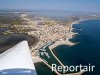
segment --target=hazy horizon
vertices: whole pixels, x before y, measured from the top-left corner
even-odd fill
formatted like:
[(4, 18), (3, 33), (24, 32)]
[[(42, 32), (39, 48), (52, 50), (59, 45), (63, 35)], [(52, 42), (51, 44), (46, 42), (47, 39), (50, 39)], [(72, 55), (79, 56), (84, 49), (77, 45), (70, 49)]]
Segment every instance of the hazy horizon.
[(19, 10), (23, 9), (26, 10), (24, 9), (28, 10), (32, 9), (30, 10), (58, 10), (73, 11), (77, 11), (92, 12), (96, 12), (100, 13), (100, 3), (99, 5), (100, 1), (100, 0), (82, 0), (84, 1), (80, 0), (60, 0), (62, 1), (58, 0), (0, 0), (0, 9), (18, 9)]

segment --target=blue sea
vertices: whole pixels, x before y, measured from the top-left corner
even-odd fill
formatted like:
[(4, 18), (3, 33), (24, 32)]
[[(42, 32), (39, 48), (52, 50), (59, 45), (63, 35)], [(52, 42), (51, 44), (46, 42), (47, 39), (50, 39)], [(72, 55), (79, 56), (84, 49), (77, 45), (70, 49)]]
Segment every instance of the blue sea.
[(79, 43), (78, 44), (71, 47), (69, 47), (65, 45), (61, 45), (57, 47), (53, 50), (54, 52), (64, 65), (75, 65), (75, 66), (80, 64), (85, 65), (89, 66), (87, 65), (90, 63), (91, 65), (95, 65), (94, 71), (92, 72), (86, 72), (82, 75), (100, 75), (100, 19), (91, 19), (93, 20), (88, 20), (82, 21), (78, 24), (74, 24), (73, 27), (74, 28), (73, 32), (77, 32), (78, 34), (79, 35), (75, 35), (71, 40), (70, 38), (70, 41), (75, 42)]

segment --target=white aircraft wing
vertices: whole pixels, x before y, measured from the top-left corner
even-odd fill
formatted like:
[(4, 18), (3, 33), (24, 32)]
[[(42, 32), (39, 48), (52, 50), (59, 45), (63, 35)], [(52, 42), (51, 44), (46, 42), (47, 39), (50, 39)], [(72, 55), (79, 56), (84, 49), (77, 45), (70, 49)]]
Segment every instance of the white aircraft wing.
[(0, 75), (37, 75), (36, 72), (36, 70), (33, 62), (32, 61), (31, 55), (27, 41), (23, 41), (19, 43), (13, 47), (1, 54), (0, 55)]

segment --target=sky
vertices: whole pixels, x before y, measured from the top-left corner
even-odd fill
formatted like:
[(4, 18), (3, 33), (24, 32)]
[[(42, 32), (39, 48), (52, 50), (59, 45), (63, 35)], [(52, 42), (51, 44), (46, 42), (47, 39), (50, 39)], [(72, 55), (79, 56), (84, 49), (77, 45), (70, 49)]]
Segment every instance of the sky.
[(0, 0), (0, 9), (41, 9), (56, 10), (61, 10), (76, 11), (83, 11), (96, 12), (100, 12), (100, 0)]

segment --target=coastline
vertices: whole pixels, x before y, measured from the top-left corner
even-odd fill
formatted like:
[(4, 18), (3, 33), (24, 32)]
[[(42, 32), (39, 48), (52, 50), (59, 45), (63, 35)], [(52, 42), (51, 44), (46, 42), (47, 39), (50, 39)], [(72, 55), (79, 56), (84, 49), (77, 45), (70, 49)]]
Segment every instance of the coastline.
[[(69, 40), (72, 38), (74, 38), (72, 37), (78, 33), (73, 32), (73, 25), (76, 24), (77, 24), (81, 21), (80, 20), (72, 22), (68, 27), (67, 25), (68, 29), (67, 34), (66, 33), (67, 37), (64, 37), (67, 39), (65, 40), (62, 39), (55, 41), (55, 43), (49, 46), (49, 48), (52, 54), (59, 63), (63, 66), (64, 66), (62, 63), (56, 56), (53, 52), (52, 49), (60, 45), (64, 45), (63, 44), (70, 46), (73, 46), (77, 44), (78, 43), (74, 43)], [(41, 43), (43, 42), (41, 42), (35, 46), (35, 49), (34, 47), (31, 49), (35, 50), (32, 52), (33, 63), (42, 62), (43, 62), (50, 68), (51, 68), (48, 63), (43, 60), (43, 59), (38, 56), (37, 57), (37, 53), (38, 53), (36, 48), (41, 47), (39, 46), (44, 45), (42, 44), (46, 42)], [(27, 20), (30, 26), (33, 25), (35, 25), (31, 27), (36, 27), (37, 27), (36, 24), (37, 23), (33, 23), (35, 22), (30, 19), (28, 17), (26, 20)], [(81, 71), (77, 73), (65, 74), (66, 75), (75, 75), (73, 74), (77, 75), (80, 74), (80, 75), (84, 72), (82, 71)], [(28, 15), (24, 15), (23, 18), (25, 20), (25, 16), (26, 16)], [(32, 33), (29, 35), (33, 35), (33, 31)], [(53, 39), (52, 41), (54, 41)], [(83, 20), (82, 19), (82, 21), (83, 21)], [(50, 39), (50, 41), (51, 41), (51, 40)], [(60, 75), (60, 74), (59, 73), (59, 75)]]
[[(85, 19), (85, 20), (79, 20), (78, 22), (88, 21), (87, 20), (95, 20), (95, 19)], [(85, 71), (83, 71), (83, 74)], [(61, 43), (60, 45), (62, 45)], [(73, 25), (75, 25), (73, 24)], [(100, 22), (100, 21), (99, 22)], [(76, 23), (75, 23), (76, 24)], [(91, 24), (92, 25), (92, 24)], [(86, 37), (87, 38), (87, 37)], [(60, 50), (60, 49), (59, 49)], [(60, 51), (59, 52), (60, 52)]]
[(78, 24), (83, 21), (89, 20), (93, 20), (91, 19), (82, 19), (75, 21), (70, 24), (69, 27), (69, 31), (67, 35), (68, 35), (66, 39), (67, 40), (59, 40), (57, 41), (53, 44), (48, 47), (52, 50), (58, 46), (60, 45), (64, 45), (73, 46), (77, 44), (79, 43), (77, 43), (71, 42), (70, 39), (71, 39), (76, 35), (79, 33), (73, 32), (74, 27), (73, 29), (73, 25), (75, 24)]
[(68, 35), (66, 39), (67, 40), (61, 40), (57, 41), (53, 44), (48, 47), (51, 49), (51, 50), (57, 47), (57, 46), (65, 44), (65, 45), (72, 46), (76, 45), (78, 43), (74, 43), (70, 41), (71, 37), (72, 39), (74, 35), (79, 34), (74, 32), (73, 31), (73, 25), (76, 24), (77, 24), (81, 21), (76, 21), (72, 22), (69, 26), (69, 31), (67, 35)]
[[(57, 41), (53, 44), (49, 46), (50, 51), (56, 60), (60, 63), (63, 68), (64, 66), (64, 65), (59, 59), (53, 52), (52, 50), (58, 46), (61, 45), (65, 44), (66, 45), (73, 46), (77, 44), (78, 43), (74, 43), (69, 40), (69, 39), (73, 38), (73, 35), (78, 34), (73, 32), (73, 30), (72, 32), (73, 28), (72, 26), (75, 24), (77, 24), (81, 21), (76, 21), (70, 24), (72, 25), (68, 26), (70, 27), (69, 31), (69, 35), (67, 39), (65, 40), (67, 41), (60, 40), (62, 41)], [(82, 70), (80, 71), (75, 73), (63, 74), (66, 75), (81, 75), (86, 71)], [(59, 75), (61, 75), (61, 74), (57, 72)], [(45, 62), (45, 64), (46, 64), (46, 63)], [(55, 71), (55, 73), (56, 73), (56, 72)]]
[[(52, 67), (52, 66), (50, 65), (54, 63), (58, 65), (59, 64), (63, 67), (67, 65), (68, 66), (72, 64), (74, 65), (78, 63), (83, 63), (86, 61), (87, 64), (88, 62), (88, 56), (91, 64), (92, 63), (90, 59), (91, 56), (92, 58), (93, 59), (94, 59), (93, 63), (95, 63), (96, 58), (94, 58), (93, 57), (97, 55), (98, 57), (99, 52), (95, 50), (97, 49), (96, 46), (100, 47), (99, 46), (98, 42), (94, 42), (97, 41), (95, 40), (99, 41), (98, 38), (99, 38), (98, 30), (99, 32), (98, 28), (100, 28), (98, 24), (97, 27), (96, 25), (97, 24), (91, 23), (90, 26), (93, 24), (95, 25), (93, 29), (97, 28), (97, 32), (94, 30), (90, 30), (90, 32), (91, 33), (93, 34), (93, 40), (91, 42), (92, 37), (87, 37), (89, 36), (84, 37), (84, 35), (87, 35), (89, 34), (85, 33), (86, 32), (88, 31), (89, 33), (89, 29), (87, 28), (88, 26), (89, 25), (87, 22), (88, 20), (90, 23), (90, 20), (98, 19), (99, 18), (94, 18), (93, 19), (92, 14), (89, 18), (88, 15), (82, 16), (84, 17), (75, 15), (66, 17), (70, 19), (63, 21), (59, 18), (59, 20), (53, 19), (54, 18), (49, 19), (50, 17), (41, 16), (37, 14), (35, 15), (34, 13), (32, 14), (25, 12), (21, 13), (20, 12), (18, 16), (19, 16), (18, 20), (22, 19), (21, 20), (21, 23), (18, 23), (18, 25), (15, 23), (10, 25), (1, 25), (1, 33), (3, 29), (4, 29), (7, 31), (3, 31), (4, 32), (3, 34), (7, 36), (10, 34), (14, 34), (16, 33), (21, 34), (25, 34), (25, 36), (31, 37), (28, 39), (32, 38), (36, 40), (37, 38), (37, 41), (35, 41), (33, 40), (29, 42), (34, 42), (34, 44), (31, 44), (29, 43), (30, 50), (32, 58), (33, 64), (37, 64), (42, 62), (43, 63), (45, 64), (47, 68), (46, 68), (42, 65), (42, 69), (40, 66), (41, 66), (41, 64), (37, 65), (40, 68), (35, 68), (38, 70), (42, 70), (40, 72), (41, 75), (44, 69), (46, 70), (46, 73), (45, 72), (43, 73), (48, 74), (50, 73), (47, 71), (50, 67), (49, 71), (53, 73), (55, 73), (51, 71)], [(69, 74), (62, 74), (65, 75), (80, 75), (85, 72), (81, 70), (80, 71), (74, 72), (65, 72)], [(56, 75), (63, 75), (59, 73), (61, 72), (56, 72), (56, 71), (54, 72), (58, 74)], [(86, 26), (87, 30), (85, 30), (85, 24), (84, 26), (85, 21), (87, 24)], [(83, 45), (85, 46), (81, 46), (82, 42), (82, 41), (86, 41), (86, 43), (83, 42)], [(84, 32), (84, 33), (85, 34), (81, 36), (81, 35), (82, 32)], [(99, 69), (98, 65), (95, 65), (98, 67), (95, 67)], [(10, 30), (7, 30), (5, 29), (7, 28)], [(94, 35), (96, 33), (97, 33), (98, 35)], [(90, 47), (92, 48), (90, 48), (86, 47), (89, 46)], [(94, 45), (89, 45), (89, 44), (91, 44), (90, 43)], [(81, 56), (85, 56), (85, 58), (83, 57)], [(96, 37), (96, 40), (95, 39), (94, 37)], [(11, 24), (13, 22), (12, 20)], [(82, 38), (79, 37), (82, 36)], [(3, 15), (6, 16), (8, 15)], [(97, 21), (96, 23), (98, 23)], [(4, 38), (3, 40), (5, 40)], [(89, 40), (90, 38), (90, 42)], [(66, 48), (67, 46), (67, 50)], [(93, 52), (93, 54), (91, 53)], [(97, 62), (96, 64), (98, 64)], [(13, 14), (12, 15), (13, 17)], [(88, 49), (90, 50), (87, 50)], [(92, 49), (92, 52), (91, 51)]]

